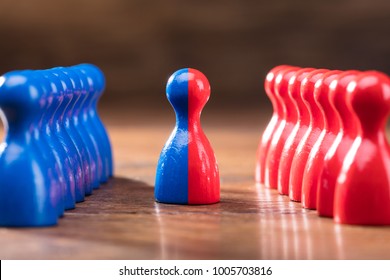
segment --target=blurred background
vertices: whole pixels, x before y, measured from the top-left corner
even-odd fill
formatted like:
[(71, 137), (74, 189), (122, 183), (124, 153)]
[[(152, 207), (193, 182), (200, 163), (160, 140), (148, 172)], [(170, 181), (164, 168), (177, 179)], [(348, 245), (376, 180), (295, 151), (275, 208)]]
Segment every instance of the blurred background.
[(245, 1), (223, 0), (172, 0), (156, 1), (134, 0), (0, 0), (0, 73), (17, 69), (46, 68), (71, 65), (86, 62), (95, 64), (103, 70), (107, 79), (107, 90), (100, 104), (102, 108), (114, 108), (118, 111), (140, 110), (145, 114), (162, 107), (171, 113), (165, 95), (165, 84), (171, 73), (180, 68), (189, 67), (200, 69), (209, 79), (213, 91), (207, 110), (224, 111), (261, 110), (270, 106), (263, 89), (264, 76), (271, 68), (280, 64), (336, 69), (375, 69), (390, 73), (390, 0), (332, 0), (324, 1), (302, 0), (249, 0)]

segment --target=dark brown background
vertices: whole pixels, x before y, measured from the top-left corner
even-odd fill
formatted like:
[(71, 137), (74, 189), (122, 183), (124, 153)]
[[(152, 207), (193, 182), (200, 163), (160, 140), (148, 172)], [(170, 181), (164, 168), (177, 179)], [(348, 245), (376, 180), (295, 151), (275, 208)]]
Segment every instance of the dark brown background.
[(390, 2), (386, 0), (339, 0), (317, 1), (309, 0), (293, 1), (289, 0), (247, 1), (219, 0), (212, 1), (200, 0), (174, 0), (156, 1), (134, 0), (38, 0), (30, 1), (0, 0), (0, 72), (4, 73), (10, 70), (32, 68), (47, 68), (88, 62), (96, 64), (103, 70), (107, 78), (107, 90), (101, 105), (132, 109), (165, 107), (165, 84), (170, 74), (179, 68), (192, 67), (201, 70), (209, 78), (212, 88), (212, 97), (208, 106), (209, 110), (243, 108), (259, 108), (270, 105), (263, 92), (263, 82), (266, 72), (278, 64), (287, 64), (338, 69), (375, 69), (390, 73)]

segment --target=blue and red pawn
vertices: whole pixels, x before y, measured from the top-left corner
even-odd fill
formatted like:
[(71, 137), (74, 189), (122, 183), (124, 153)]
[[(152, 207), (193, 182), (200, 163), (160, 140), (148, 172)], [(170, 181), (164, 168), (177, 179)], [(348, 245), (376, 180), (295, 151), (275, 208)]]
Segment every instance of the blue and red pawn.
[(208, 100), (210, 95), (210, 86), (208, 80), (200, 71), (190, 68), (186, 68), (177, 71), (169, 78), (166, 89), (167, 98), (175, 110), (176, 116), (176, 125), (161, 153), (157, 168), (155, 187), (155, 198), (158, 202), (178, 204), (210, 204), (220, 202), (220, 190), (219, 171), (213, 150), (208, 140), (201, 127), (200, 119), (201, 111)]

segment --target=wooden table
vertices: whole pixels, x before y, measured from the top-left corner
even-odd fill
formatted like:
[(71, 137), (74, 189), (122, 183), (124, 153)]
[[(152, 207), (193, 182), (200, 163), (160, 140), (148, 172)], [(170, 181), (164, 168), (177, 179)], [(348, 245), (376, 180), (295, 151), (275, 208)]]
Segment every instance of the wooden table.
[(187, 206), (160, 204), (154, 201), (153, 188), (156, 164), (162, 147), (173, 128), (174, 118), (168, 108), (164, 114), (158, 111), (122, 112), (104, 111), (102, 115), (110, 134), (114, 151), (115, 165), (115, 178), (97, 190), (75, 209), (67, 212), (56, 227), (44, 228), (0, 228), (0, 259), (390, 259), (390, 227), (378, 227), (342, 226), (334, 223), (332, 219), (318, 217), (315, 211), (303, 210), (300, 204), (291, 202), (288, 198), (254, 183), (254, 172), (255, 154), (260, 135), (269, 119), (270, 113), (257, 110), (246, 112), (204, 112), (202, 119), (204, 129), (213, 147), (219, 163), (221, 178), (221, 203), (204, 206)]

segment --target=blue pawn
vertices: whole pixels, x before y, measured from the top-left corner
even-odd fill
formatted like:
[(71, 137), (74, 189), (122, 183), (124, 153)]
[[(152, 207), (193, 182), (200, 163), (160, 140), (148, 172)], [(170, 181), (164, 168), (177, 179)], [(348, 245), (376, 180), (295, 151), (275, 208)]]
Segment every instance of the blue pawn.
[(84, 176), (85, 195), (91, 195), (93, 190), (92, 183), (92, 179), (90, 165), (90, 157), (85, 146), (85, 144), (80, 134), (77, 129), (77, 124), (75, 124), (74, 115), (75, 108), (77, 103), (81, 96), (76, 93), (77, 87), (80, 84), (77, 76), (73, 71), (68, 68), (61, 68), (62, 72), (64, 73), (67, 78), (65, 81), (67, 89), (74, 95), (71, 102), (67, 108), (64, 116), (65, 118), (65, 126), (69, 135), (73, 141), (76, 148), (81, 157), (82, 163), (82, 168)]
[(93, 81), (90, 75), (83, 65), (77, 65), (79, 66), (74, 70), (77, 71), (80, 77), (84, 77), (86, 84), (86, 93), (84, 102), (82, 107), (80, 110), (80, 119), (92, 143), (94, 150), (95, 155), (96, 154), (97, 158), (96, 167), (97, 171), (98, 179), (100, 183), (105, 183), (108, 179), (108, 174), (106, 177), (105, 175), (103, 163), (104, 161), (104, 155), (100, 149), (100, 147), (102, 140), (100, 139), (95, 127), (95, 126), (90, 117), (89, 112), (94, 91), (94, 86)]
[(58, 78), (52, 74), (52, 69), (44, 71), (41, 71), (43, 77), (42, 82), (45, 94), (48, 96), (48, 106), (45, 111), (44, 122), (44, 133), (51, 150), (55, 156), (56, 162), (63, 174), (66, 186), (64, 197), (65, 210), (71, 209), (75, 208), (76, 199), (75, 194), (75, 178), (72, 165), (73, 163), (69, 157), (67, 152), (57, 135), (55, 126), (58, 121), (59, 116), (58, 113), (63, 101), (63, 96), (59, 91), (55, 82)]
[(70, 81), (66, 75), (62, 71), (61, 66), (56, 68), (52, 68), (50, 72), (57, 78), (52, 80), (56, 85), (57, 89), (59, 92), (59, 98), (63, 98), (60, 106), (57, 111), (58, 116), (54, 118), (55, 124), (55, 130), (58, 137), (62, 145), (68, 156), (71, 165), (73, 170), (73, 174), (75, 178), (75, 196), (76, 202), (80, 202), (84, 201), (85, 197), (85, 186), (84, 171), (82, 167), (82, 161), (81, 156), (74, 142), (67, 131), (71, 131), (69, 120), (66, 116), (66, 113), (70, 104), (71, 104), (74, 96), (73, 92), (68, 88)]
[(52, 98), (45, 90), (43, 85), (44, 83), (44, 79), (42, 74), (40, 70), (30, 71), (30, 75), (32, 82), (37, 86), (38, 92), (41, 96), (41, 104), (42, 108), (39, 114), (36, 114), (36, 124), (33, 128), (33, 136), (40, 151), (48, 167), (50, 173), (50, 177), (52, 180), (52, 184), (56, 185), (59, 189), (60, 193), (60, 199), (57, 205), (58, 215), (63, 216), (65, 208), (65, 198), (66, 184), (64, 176), (61, 165), (57, 160), (54, 153), (50, 147), (45, 134), (45, 126), (47, 120), (45, 116), (51, 105)]
[(85, 106), (85, 102), (89, 94), (89, 84), (86, 75), (79, 71), (80, 66), (74, 66), (70, 68), (77, 76), (79, 83), (77, 86), (80, 89), (76, 91), (80, 96), (74, 110), (73, 115), (74, 124), (78, 131), (83, 141), (84, 141), (86, 150), (90, 160), (91, 180), (93, 189), (97, 189), (100, 185), (98, 165), (98, 161), (99, 157), (97, 152), (96, 152), (94, 144), (88, 131), (86, 125), (83, 120), (82, 115), (83, 107)]
[(91, 120), (91, 123), (93, 123), (97, 133), (97, 138), (101, 140), (99, 142), (101, 145), (99, 150), (102, 151), (103, 157), (103, 168), (105, 176), (102, 178), (108, 178), (113, 176), (113, 164), (112, 151), (110, 141), (106, 130), (98, 114), (97, 109), (97, 105), (100, 98), (105, 88), (105, 80), (103, 72), (97, 67), (93, 65), (89, 64), (83, 64), (79, 66), (81, 66), (91, 78), (94, 86), (90, 103), (89, 112), (89, 116)]
[(61, 192), (52, 168), (47, 164), (45, 156), (40, 148), (35, 135), (46, 101), (42, 95), (38, 79), (34, 78), (31, 71), (13, 71), (0, 77), (0, 108), (6, 132), (6, 137), (0, 148), (0, 226), (16, 226), (20, 227), (31, 226), (45, 226), (57, 224), (60, 204), (62, 203)]
[[(176, 125), (165, 145), (161, 153), (157, 167), (156, 181), (155, 186), (155, 197), (157, 201), (161, 202), (181, 204), (188, 204), (188, 116), (188, 73), (187, 68), (176, 72), (171, 76), (167, 84), (166, 93), (169, 101), (175, 109), (176, 117)], [(175, 170), (172, 174), (165, 171)], [(183, 77), (182, 79), (174, 78), (176, 77)]]

